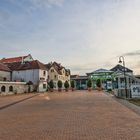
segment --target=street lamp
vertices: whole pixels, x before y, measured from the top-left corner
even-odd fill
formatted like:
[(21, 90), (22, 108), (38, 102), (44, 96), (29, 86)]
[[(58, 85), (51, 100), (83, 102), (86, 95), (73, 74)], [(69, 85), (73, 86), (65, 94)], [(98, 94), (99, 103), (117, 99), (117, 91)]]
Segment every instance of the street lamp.
[(123, 70), (124, 74), (124, 79), (125, 85), (125, 89), (126, 99), (128, 97), (127, 92), (127, 84), (126, 77), (125, 73), (126, 75), (125, 70), (126, 70), (125, 65), (125, 61), (123, 56), (120, 56), (119, 59), (119, 63), (123, 63), (124, 71)]

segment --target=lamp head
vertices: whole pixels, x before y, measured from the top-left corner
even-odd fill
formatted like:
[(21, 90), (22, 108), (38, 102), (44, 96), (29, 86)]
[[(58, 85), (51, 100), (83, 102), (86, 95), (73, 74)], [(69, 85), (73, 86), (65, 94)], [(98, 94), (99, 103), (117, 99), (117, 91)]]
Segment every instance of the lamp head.
[(122, 61), (123, 60), (119, 59), (119, 63), (122, 63)]

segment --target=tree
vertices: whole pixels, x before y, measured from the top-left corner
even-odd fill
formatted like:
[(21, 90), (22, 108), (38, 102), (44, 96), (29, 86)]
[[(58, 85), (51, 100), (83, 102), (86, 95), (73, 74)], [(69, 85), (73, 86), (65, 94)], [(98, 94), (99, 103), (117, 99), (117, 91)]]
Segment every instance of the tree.
[(97, 79), (96, 84), (97, 88), (99, 91), (102, 90), (101, 87), (101, 80), (99, 79)]
[(97, 79), (96, 84), (96, 86), (100, 88), (101, 86), (101, 80), (99, 79)]
[(69, 85), (68, 81), (65, 81), (64, 86), (66, 91), (68, 91)]
[(29, 81), (25, 84), (29, 85), (33, 85), (33, 82), (31, 81)]
[(75, 87), (75, 83), (72, 79), (71, 84), (71, 85), (72, 91), (73, 91)]
[(87, 82), (87, 86), (89, 91), (91, 90), (92, 84), (92, 82), (90, 78)]
[(52, 79), (49, 83), (50, 90), (53, 92), (54, 84)]
[(59, 92), (60, 90), (61, 92), (62, 86), (62, 81), (60, 79), (57, 84)]

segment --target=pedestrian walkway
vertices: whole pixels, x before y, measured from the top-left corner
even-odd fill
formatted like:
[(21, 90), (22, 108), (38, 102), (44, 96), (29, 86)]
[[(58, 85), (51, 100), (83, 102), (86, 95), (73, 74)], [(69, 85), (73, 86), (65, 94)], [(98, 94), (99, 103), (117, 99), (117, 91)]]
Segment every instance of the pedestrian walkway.
[(24, 94), (14, 95), (0, 96), (0, 110), (10, 106), (19, 102), (23, 101), (32, 97), (36, 96), (38, 94), (29, 93), (31, 94)]
[(90, 92), (84, 91), (75, 91), (77, 92), (55, 93), (47, 93), (30, 99), (7, 108), (0, 110), (0, 139), (3, 140), (49, 140), (140, 140), (140, 116), (128, 108), (112, 98), (112, 97), (107, 95), (102, 92), (94, 91)]

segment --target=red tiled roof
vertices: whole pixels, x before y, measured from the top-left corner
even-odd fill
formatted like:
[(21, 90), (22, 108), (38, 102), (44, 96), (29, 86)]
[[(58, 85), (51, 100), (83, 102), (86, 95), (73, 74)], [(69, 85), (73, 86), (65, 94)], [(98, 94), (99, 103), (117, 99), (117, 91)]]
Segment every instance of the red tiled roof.
[(11, 63), (7, 63), (8, 67), (13, 71), (29, 70), (34, 69), (38, 69), (47, 70), (44, 64), (38, 61), (38, 60), (34, 60), (30, 62), (19, 63), (21, 62)]
[(10, 72), (11, 71), (7, 66), (2, 63), (0, 63), (0, 71), (5, 71)]
[(4, 58), (0, 60), (1, 63), (9, 63), (22, 62), (22, 59), (24, 59), (30, 55), (26, 55), (28, 56), (22, 56), (10, 58)]

